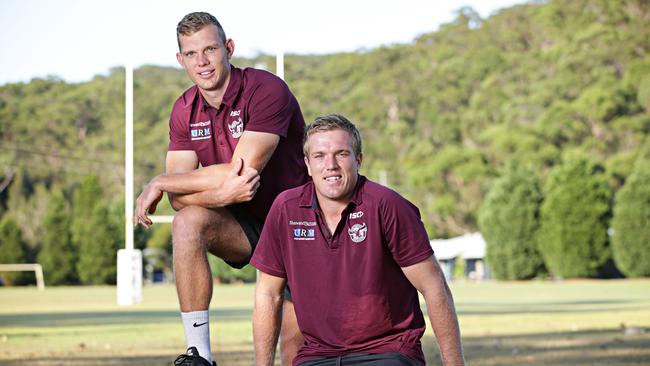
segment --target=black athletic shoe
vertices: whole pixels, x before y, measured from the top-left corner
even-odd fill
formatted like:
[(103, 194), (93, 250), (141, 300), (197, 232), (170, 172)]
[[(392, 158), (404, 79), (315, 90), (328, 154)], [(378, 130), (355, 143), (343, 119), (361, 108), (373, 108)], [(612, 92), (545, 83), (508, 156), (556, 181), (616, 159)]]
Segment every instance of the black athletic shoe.
[(198, 350), (194, 347), (190, 347), (186, 352), (186, 354), (182, 354), (178, 356), (174, 362), (174, 366), (217, 366), (216, 362), (213, 361), (212, 365), (205, 359), (199, 355)]

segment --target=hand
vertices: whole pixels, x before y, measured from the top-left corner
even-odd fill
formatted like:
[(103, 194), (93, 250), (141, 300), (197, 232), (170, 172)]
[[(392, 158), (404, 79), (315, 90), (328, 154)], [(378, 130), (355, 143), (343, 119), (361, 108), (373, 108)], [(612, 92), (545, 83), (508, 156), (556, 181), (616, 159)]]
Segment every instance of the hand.
[(242, 158), (238, 158), (233, 167), (228, 173), (219, 190), (223, 196), (221, 202), (225, 205), (250, 201), (256, 193), (260, 185), (260, 177), (258, 171), (251, 167), (244, 167), (244, 163)]
[(155, 212), (157, 205), (162, 198), (163, 192), (155, 187), (155, 177), (145, 188), (136, 201), (136, 207), (134, 215), (134, 224), (136, 225), (141, 224), (144, 228), (149, 228), (153, 223), (147, 214), (152, 214)]

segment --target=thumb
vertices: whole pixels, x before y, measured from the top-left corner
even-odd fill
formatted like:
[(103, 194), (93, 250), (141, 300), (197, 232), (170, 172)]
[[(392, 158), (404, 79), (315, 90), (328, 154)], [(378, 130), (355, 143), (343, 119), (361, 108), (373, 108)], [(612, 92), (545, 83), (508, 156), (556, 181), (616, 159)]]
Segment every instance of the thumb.
[(243, 167), (243, 160), (240, 156), (240, 158), (237, 158), (237, 161), (233, 166), (231, 173), (238, 176), (240, 173)]

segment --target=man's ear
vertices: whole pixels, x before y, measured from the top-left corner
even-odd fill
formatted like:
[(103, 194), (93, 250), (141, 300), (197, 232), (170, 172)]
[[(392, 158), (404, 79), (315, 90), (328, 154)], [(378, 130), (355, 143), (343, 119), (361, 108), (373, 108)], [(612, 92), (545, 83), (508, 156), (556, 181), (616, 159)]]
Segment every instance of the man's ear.
[(233, 40), (231, 39), (227, 39), (226, 44), (227, 58), (229, 61), (232, 57), (234, 53), (235, 49), (235, 44)]
[(312, 176), (309, 164), (309, 160), (308, 160), (307, 156), (303, 156), (305, 157), (303, 158), (307, 168), (309, 176)]

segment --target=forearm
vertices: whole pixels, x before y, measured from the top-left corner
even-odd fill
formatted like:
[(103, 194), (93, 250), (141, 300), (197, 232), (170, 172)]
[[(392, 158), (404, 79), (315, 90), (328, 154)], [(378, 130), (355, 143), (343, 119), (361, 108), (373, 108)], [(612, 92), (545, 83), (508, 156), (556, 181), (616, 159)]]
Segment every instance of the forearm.
[(183, 173), (168, 173), (162, 174), (154, 178), (150, 183), (156, 188), (161, 191), (176, 194), (189, 194), (206, 191), (211, 189), (215, 189), (221, 186), (231, 166), (230, 164), (217, 164)]
[(268, 366), (274, 364), (276, 346), (279, 334), (281, 319), (282, 295), (273, 296), (256, 291), (254, 311), (253, 314), (253, 334), (254, 340), (255, 366)]
[(170, 193), (168, 194), (170, 203), (173, 209), (177, 211), (185, 207), (193, 205), (208, 208), (212, 208), (223, 207), (237, 202), (232, 202), (222, 195), (220, 189), (211, 189), (205, 191), (187, 194), (180, 194)]
[(437, 340), (441, 353), (443, 362), (445, 366), (450, 366), (465, 365), (459, 326), (458, 320), (452, 295), (446, 283), (443, 279), (424, 294), (429, 318)]

